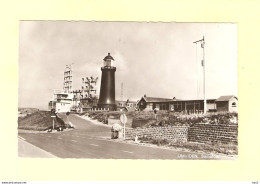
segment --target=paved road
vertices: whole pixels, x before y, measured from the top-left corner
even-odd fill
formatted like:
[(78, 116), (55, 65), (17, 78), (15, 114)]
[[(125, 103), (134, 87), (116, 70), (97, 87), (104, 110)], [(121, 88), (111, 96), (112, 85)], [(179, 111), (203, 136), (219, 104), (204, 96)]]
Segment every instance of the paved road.
[(55, 158), (55, 156), (47, 152), (46, 151), (39, 148), (25, 141), (23, 138), (19, 137), (18, 138), (18, 155), (21, 157), (39, 158)]
[(103, 125), (98, 125), (91, 122), (83, 119), (75, 115), (71, 114), (68, 119), (76, 126), (75, 130), (53, 133), (19, 133), (19, 136), (26, 140), (28, 142), (58, 157), (65, 158), (85, 158), (108, 159), (231, 159), (228, 157), (223, 157), (213, 158), (208, 155), (166, 149), (151, 147), (144, 146), (135, 144), (131, 144), (118, 141), (110, 140), (111, 132), (111, 128), (107, 126)]

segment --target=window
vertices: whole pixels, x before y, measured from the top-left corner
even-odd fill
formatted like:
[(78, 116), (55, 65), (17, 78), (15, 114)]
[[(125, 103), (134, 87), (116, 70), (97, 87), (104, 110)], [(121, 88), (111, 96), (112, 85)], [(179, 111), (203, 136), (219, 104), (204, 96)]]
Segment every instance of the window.
[(163, 106), (163, 110), (168, 110), (166, 108), (166, 104), (161, 105)]
[(232, 107), (236, 107), (236, 102), (233, 102), (232, 105)]
[(166, 110), (166, 104), (160, 104), (160, 110)]
[(176, 102), (175, 104), (174, 102), (174, 110), (178, 110), (177, 111), (182, 109), (182, 104), (180, 102)]

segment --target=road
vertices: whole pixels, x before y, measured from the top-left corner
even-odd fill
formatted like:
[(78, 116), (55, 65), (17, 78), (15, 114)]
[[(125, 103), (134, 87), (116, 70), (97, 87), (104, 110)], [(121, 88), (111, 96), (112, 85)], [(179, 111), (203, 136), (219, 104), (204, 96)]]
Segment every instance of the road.
[(232, 159), (229, 157), (213, 157), (209, 155), (202, 154), (175, 150), (171, 149), (165, 149), (157, 147), (152, 147), (135, 144), (125, 143), (124, 141), (110, 140), (111, 132), (111, 128), (105, 125), (99, 125), (86, 120), (79, 117), (77, 115), (71, 114), (68, 119), (77, 127), (73, 130), (54, 133), (19, 133), (19, 137), (21, 137), (26, 141), (31, 144), (57, 157), (64, 158), (82, 158), (105, 159), (205, 159)]

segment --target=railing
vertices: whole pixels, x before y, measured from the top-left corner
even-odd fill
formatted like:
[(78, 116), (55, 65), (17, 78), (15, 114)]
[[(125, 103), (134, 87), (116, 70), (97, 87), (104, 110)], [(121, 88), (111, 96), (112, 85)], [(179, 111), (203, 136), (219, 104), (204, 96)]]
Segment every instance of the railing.
[(112, 66), (103, 66), (102, 69), (116, 69), (116, 67)]

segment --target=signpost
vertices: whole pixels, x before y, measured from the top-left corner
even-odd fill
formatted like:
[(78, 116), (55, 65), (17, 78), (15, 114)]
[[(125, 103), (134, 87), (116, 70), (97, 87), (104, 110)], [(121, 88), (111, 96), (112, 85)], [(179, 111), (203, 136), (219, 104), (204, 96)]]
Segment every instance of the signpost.
[(125, 138), (125, 125), (127, 122), (127, 118), (125, 114), (122, 114), (120, 117), (121, 124), (122, 122), (124, 125), (124, 140)]

